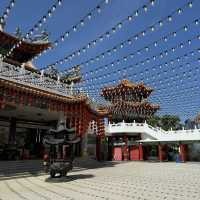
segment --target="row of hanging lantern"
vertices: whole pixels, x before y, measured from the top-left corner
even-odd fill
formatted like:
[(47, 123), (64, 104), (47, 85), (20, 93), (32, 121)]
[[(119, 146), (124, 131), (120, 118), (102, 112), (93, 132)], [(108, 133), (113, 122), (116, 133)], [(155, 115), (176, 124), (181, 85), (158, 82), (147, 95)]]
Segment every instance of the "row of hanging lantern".
[[(93, 8), (86, 14), (75, 24), (73, 25), (69, 28), (56, 39), (52, 42), (52, 46), (47, 50), (52, 50), (53, 49), (57, 46), (62, 42), (66, 41), (66, 39), (70, 37), (73, 33), (73, 32), (77, 32), (79, 30), (83, 27), (84, 27), (86, 23), (95, 17), (95, 14), (100, 14), (104, 8), (104, 7), (108, 5), (111, 0), (102, 0), (97, 6)], [(39, 58), (42, 54), (47, 52), (48, 51), (46, 50), (42, 53), (41, 53), (37, 56), (33, 58), (34, 60)]]
[(194, 104), (199, 105), (199, 100), (198, 102), (199, 98), (199, 94), (192, 94), (194, 95), (192, 100), (191, 101), (190, 103), (190, 98), (185, 98), (183, 95), (175, 98), (172, 100), (169, 99), (165, 100), (165, 99), (163, 100), (162, 98), (161, 103), (166, 105), (164, 106), (167, 107), (171, 105), (177, 106), (176, 105), (178, 104), (173, 102), (176, 101), (181, 97), (182, 98), (179, 102), (183, 107), (188, 104), (192, 105)]
[[(175, 82), (171, 84), (170, 88), (165, 87), (161, 88), (158, 87), (158, 90), (154, 90), (156, 91), (155, 94), (156, 95), (155, 98), (159, 100), (159, 98), (163, 100), (166, 100), (170, 98), (176, 97), (178, 97), (176, 96), (180, 94), (180, 95), (184, 93), (184, 94), (188, 94), (194, 91), (193, 87), (185, 88), (184, 87), (180, 88), (180, 86), (177, 90), (177, 82)], [(94, 96), (92, 97), (98, 98), (98, 92), (96, 91), (87, 90), (87, 92), (88, 94)], [(197, 78), (191, 83), (195, 84), (195, 83), (197, 84), (198, 83), (198, 79)], [(194, 89), (195, 87), (197, 91), (195, 92), (198, 92), (198, 88), (199, 88), (198, 86), (194, 86)], [(171, 81), (172, 80), (168, 79), (168, 83), (171, 83)], [(193, 76), (194, 76), (198, 77), (197, 76), (194, 72)], [(182, 83), (184, 82), (180, 81), (181, 84), (184, 84)], [(170, 94), (168, 96), (168, 94), (170, 90)], [(166, 95), (167, 93), (167, 97)], [(162, 97), (159, 97), (160, 96)]]
[[(163, 59), (171, 53), (173, 53), (179, 49), (182, 49), (188, 45), (190, 45), (196, 40), (200, 40), (200, 35), (196, 35), (198, 36), (194, 36), (190, 39), (185, 40), (187, 41), (182, 41), (182, 42), (174, 46), (164, 50), (150, 57), (144, 59), (139, 62), (136, 63), (135, 66), (138, 67), (142, 65), (148, 64), (152, 61), (156, 61), (162, 59)], [(109, 69), (113, 67), (116, 69), (116, 65), (122, 64), (121, 63), (122, 61), (127, 62), (129, 58), (134, 58), (130, 55), (134, 55), (134, 53), (127, 55), (120, 59), (117, 59), (108, 64), (101, 66), (100, 65), (97, 69), (93, 69), (88, 72), (85, 73), (85, 75), (83, 75), (83, 79), (85, 76), (85, 79), (88, 75), (92, 75), (93, 78), (97, 77), (100, 79), (101, 76), (103, 76), (102, 73), (100, 77), (98, 74), (100, 72), (106, 72), (104, 75), (107, 74), (107, 69), (109, 68)], [(84, 81), (91, 80), (91, 78), (86, 79)], [(200, 52), (200, 49), (198, 49), (196, 50)], [(129, 67), (127, 67), (122, 68), (125, 69)], [(148, 50), (149, 52), (149, 49)]]
[[(190, 75), (194, 80), (196, 83), (198, 79), (199, 70), (200, 72), (199, 66), (197, 66), (196, 65), (195, 70), (190, 70), (192, 69), (188, 68), (184, 71), (180, 73), (184, 74), (181, 77), (179, 73), (179, 78), (177, 78), (177, 74), (174, 76), (170, 76), (170, 77), (165, 79), (165, 81), (164, 82), (161, 77), (160, 81), (157, 81), (153, 79), (152, 83), (155, 83), (155, 85), (159, 86), (156, 90), (157, 91), (161, 92), (161, 90), (163, 90), (167, 87), (165, 86), (171, 83), (172, 84), (172, 78), (177, 81), (178, 81), (183, 85), (184, 81), (183, 83), (183, 78), (180, 78), (186, 76), (186, 74), (190, 74), (190, 72), (192, 72), (194, 73)], [(95, 93), (98, 96), (97, 90), (91, 88), (87, 90), (87, 92), (94, 95)], [(170, 92), (173, 88), (176, 95), (177, 91), (176, 89), (175, 91), (176, 88), (177, 89), (177, 87), (176, 85), (171, 85), (174, 87), (169, 86), (171, 87)], [(195, 62), (198, 62), (198, 58), (197, 60), (190, 63), (190, 65), (194, 65)], [(175, 68), (180, 69), (180, 66), (174, 66), (174, 70)], [(159, 87), (161, 86), (163, 82), (165, 83), (162, 85), (166, 87), (161, 88)], [(164, 95), (159, 94), (162, 96)], [(173, 97), (173, 94), (169, 94), (172, 95)], [(168, 87), (167, 91), (169, 89)], [(165, 93), (167, 92), (166, 90)], [(162, 73), (161, 71), (160, 73)], [(182, 89), (181, 90), (182, 92)], [(188, 91), (189, 93), (189, 90)]]
[[(189, 96), (199, 97), (196, 95), (199, 95), (198, 90), (196, 92), (195, 89), (199, 89), (199, 87), (197, 86), (195, 87), (191, 87), (187, 89), (189, 90), (182, 89), (181, 92), (179, 91), (172, 92), (171, 90), (167, 90), (162, 96), (162, 93), (158, 95), (158, 93), (155, 93), (155, 96), (151, 97), (151, 101), (160, 102), (160, 103), (165, 101), (166, 103), (166, 101), (171, 103), (178, 98), (181, 97), (181, 100), (184, 100), (184, 96), (186, 93), (191, 95)], [(103, 101), (103, 99), (102, 99), (97, 96), (95, 97), (95, 101), (96, 99), (101, 101), (102, 103)], [(93, 95), (92, 93), (91, 95)], [(90, 95), (90, 92), (89, 93)]]
[[(176, 100), (177, 102), (176, 103), (168, 101), (168, 100), (157, 101), (156, 103), (159, 103), (161, 105), (161, 109), (163, 110), (168, 108), (169, 107), (175, 107), (176, 109), (176, 105), (178, 105), (183, 108), (184, 111), (184, 106), (186, 105), (190, 106), (189, 105), (193, 106), (197, 105), (195, 106), (199, 107), (199, 102), (197, 97), (194, 101), (194, 99), (192, 100), (191, 101), (191, 102), (187, 100), (182, 101), (182, 100), (177, 101), (177, 98)], [(153, 104), (152, 103), (152, 108), (153, 110), (157, 110), (158, 108), (158, 106)], [(113, 106), (107, 106), (107, 108), (113, 108)], [(124, 112), (127, 109), (129, 109), (124, 107), (123, 108)], [(116, 108), (119, 108), (119, 106), (118, 104)], [(140, 107), (139, 105), (138, 108)]]
[[(121, 49), (126, 47), (128, 45), (132, 45), (134, 42), (135, 41), (141, 38), (146, 36), (148, 32), (153, 32), (160, 29), (160, 28), (164, 26), (165, 22), (172, 22), (172, 19), (174, 16), (179, 11), (175, 12), (173, 11), (171, 14), (166, 17), (159, 20), (153, 24), (154, 25), (149, 26), (142, 31), (139, 32), (130, 37), (122, 42), (119, 43), (113, 47), (90, 59), (79, 64), (77, 64), (81, 67), (85, 67), (90, 65), (88, 64), (93, 64), (93, 63), (105, 58), (106, 55), (111, 55), (117, 51)], [(197, 19), (193, 21), (191, 22), (193, 23), (187, 24), (173, 32), (168, 35), (164, 36), (161, 40), (155, 41), (154, 44), (151, 44), (152, 47), (152, 45), (157, 46), (159, 41), (160, 42), (163, 41), (167, 42), (170, 36), (176, 37), (177, 33), (184, 30), (184, 31), (188, 31), (189, 26), (193, 24), (198, 25), (199, 23), (199, 19)], [(52, 66), (50, 65), (56, 66), (54, 65), (62, 64), (68, 61), (73, 60), (71, 59), (77, 55), (81, 55), (81, 52), (86, 52), (86, 50), (94, 45), (91, 45), (92, 43), (89, 45), (85, 46), (79, 50), (76, 51), (70, 55), (66, 56), (63, 58), (51, 64), (48, 65)], [(190, 8), (192, 4), (192, 2), (185, 4), (184, 5), (184, 6), (176, 10), (180, 10), (185, 11), (183, 10), (189, 7)], [(140, 50), (139, 52), (138, 50), (138, 54), (141, 54)], [(145, 47), (148, 48), (148, 47), (149, 46)], [(144, 50), (146, 49), (141, 49)]]
[[(159, 93), (159, 95), (156, 91), (155, 96), (151, 97), (151, 100), (156, 101), (162, 102), (162, 101), (166, 100), (166, 101), (170, 100), (170, 101), (175, 99), (179, 97), (184, 98), (184, 96), (181, 96), (187, 94), (194, 95), (196, 95), (194, 94), (199, 95), (198, 91), (199, 87), (198, 85), (194, 86), (192, 86), (185, 88), (181, 88), (181, 90), (174, 90), (176, 89), (172, 90), (168, 89), (163, 93)], [(96, 95), (94, 94), (89, 91), (88, 90), (88, 94), (91, 94), (92, 96)], [(198, 84), (197, 78), (196, 81), (195, 79), (196, 84)], [(176, 88), (176, 86), (174, 83), (174, 88)], [(97, 95), (96, 98), (100, 99)], [(143, 94), (139, 94), (140, 96)]]
[(168, 110), (167, 108), (160, 110), (163, 112), (170, 112), (171, 110), (172, 114), (174, 111), (174, 113), (179, 112), (187, 112), (185, 113), (191, 112), (189, 113), (193, 114), (193, 118), (199, 110), (199, 104), (198, 102), (194, 104), (190, 103), (192, 104), (188, 104), (184, 106), (182, 106), (182, 103), (178, 103), (175, 105), (171, 104), (168, 106)]
[(57, 7), (62, 5), (62, 0), (56, 0), (56, 2), (49, 8), (51, 9), (48, 9), (47, 13), (40, 18), (33, 26), (25, 35), (24, 37), (20, 38), (18, 42), (12, 46), (10, 50), (4, 55), (2, 56), (2, 60), (3, 60), (11, 55), (15, 49), (20, 47), (24, 41), (25, 41), (31, 38), (34, 33), (40, 29), (53, 14), (57, 8)]
[(174, 113), (178, 112), (189, 113), (193, 114), (194, 117), (195, 114), (193, 113), (197, 113), (199, 110), (199, 104), (193, 104), (195, 105), (189, 104), (184, 107), (184, 105), (183, 107), (181, 103), (177, 103), (176, 105), (170, 104), (170, 106), (168, 108), (166, 107), (160, 110), (160, 112), (169, 112)]
[[(188, 94), (190, 93), (191, 95), (198, 94), (199, 91), (198, 90), (200, 86), (198, 84), (198, 79), (196, 79), (191, 83), (195, 85), (194, 86), (184, 87), (178, 90), (177, 89), (176, 85), (173, 86), (175, 87), (170, 90), (167, 88), (166, 87), (161, 89), (160, 88), (158, 92), (156, 89), (157, 92), (155, 93), (158, 97), (155, 98), (160, 101), (161, 99), (168, 100), (172, 100), (182, 95)], [(153, 95), (152, 100), (155, 100)], [(170, 91), (170, 95), (168, 92)], [(164, 90), (163, 91), (163, 92), (160, 91)], [(189, 98), (191, 97), (190, 95)], [(165, 90), (166, 89), (166, 92)]]
[[(170, 84), (169, 83), (173, 84), (175, 81), (175, 80), (181, 83), (181, 87), (182, 86), (184, 87), (180, 90), (183, 91), (187, 92), (186, 93), (190, 91), (191, 89), (191, 87), (188, 87), (188, 89), (184, 83), (185, 80), (185, 82), (189, 80), (190, 80), (190, 83), (193, 84), (198, 83), (198, 78), (199, 72), (200, 70), (198, 66), (196, 66), (194, 71), (189, 68), (181, 73), (185, 76), (179, 76), (178, 78), (177, 74), (176, 74), (165, 79), (165, 81), (162, 80), (162, 78), (159, 80), (158, 81), (154, 80), (153, 81), (152, 83), (156, 83), (154, 84), (156, 88), (156, 92), (158, 93), (159, 92), (162, 97), (164, 95), (165, 97), (166, 91), (164, 90), (169, 90), (169, 87), (166, 87)], [(92, 95), (97, 95), (98, 97), (99, 90), (94, 87), (90, 87), (90, 89), (85, 89), (85, 92)], [(176, 95), (178, 86), (174, 85), (174, 87), (171, 87), (170, 85), (170, 91), (175, 93)], [(191, 77), (195, 80), (188, 79), (187, 76), (184, 75), (189, 73), (190, 74), (190, 78)], [(175, 66), (175, 68), (179, 69), (180, 66)], [(161, 95), (161, 91), (163, 91), (165, 92)], [(196, 62), (194, 62), (190, 64), (192, 65)], [(196, 88), (199, 86), (193, 86)], [(160, 87), (160, 86), (164, 86), (165, 87)], [(104, 84), (107, 85), (107, 83)], [(173, 95), (172, 93), (171, 95)]]
[[(190, 101), (187, 100), (191, 100), (191, 103), (194, 102), (195, 100), (198, 102), (199, 93), (198, 93), (199, 86), (198, 87), (197, 86), (195, 88), (192, 88), (192, 87), (188, 88), (189, 89), (189, 91), (188, 90), (187, 91), (185, 89), (181, 90), (181, 92), (180, 91), (176, 93), (172, 94), (171, 91), (168, 91), (169, 94), (168, 95), (167, 97), (163, 97), (162, 95), (160, 95), (161, 97), (156, 97), (155, 95), (151, 100), (153, 100), (159, 103), (165, 104), (165, 107), (167, 104), (173, 104), (175, 100), (180, 99), (179, 102), (183, 102), (184, 101), (190, 102)], [(187, 96), (185, 96), (185, 93), (190, 94), (190, 97)], [(191, 100), (191, 98), (190, 97), (191, 97), (191, 95), (193, 96), (193, 99)], [(186, 97), (188, 97), (188, 99)], [(182, 105), (184, 106), (183, 104)], [(176, 105), (174, 104), (174, 105)], [(165, 94), (166, 95), (166, 94)], [(177, 103), (177, 102), (176, 102)]]
[[(174, 102), (169, 103), (169, 105), (166, 105), (166, 101), (163, 101), (159, 103), (163, 103), (161, 104), (161, 108), (162, 112), (164, 110), (166, 111), (165, 114), (168, 113), (169, 109), (168, 111), (168, 106), (174, 108), (172, 109), (176, 108), (176, 104), (172, 103)], [(190, 101), (187, 101), (188, 105), (188, 109), (190, 104), (192, 107), (192, 105), (197, 109), (199, 107), (199, 103), (197, 98), (196, 101), (191, 101), (191, 104)], [(112, 106), (110, 109), (114, 111), (121, 110), (122, 114), (123, 113), (128, 110), (131, 110), (128, 107), (126, 108), (123, 107), (123, 108), (119, 106), (117, 106), (116, 109), (112, 109)], [(186, 102), (179, 101), (179, 98), (175, 99), (178, 100), (176, 101), (180, 103), (177, 105), (179, 105), (181, 109), (185, 110), (187, 107), (184, 106), (183, 103), (185, 104)], [(150, 111), (151, 113), (151, 114), (155, 112), (157, 108), (156, 107), (151, 110), (147, 109), (140, 109), (140, 113), (144, 113), (142, 114), (146, 113), (144, 111)], [(136, 113), (135, 112), (137, 113), (139, 110), (139, 106), (136, 110), (132, 110), (132, 113)], [(148, 112), (146, 112), (147, 115)], [(153, 104), (152, 106), (154, 107)]]
[[(189, 76), (192, 72), (198, 74), (199, 72), (199, 67), (200, 59), (199, 57), (192, 60), (183, 64), (183, 63), (176, 66), (174, 65), (176, 60), (179, 62), (178, 59), (172, 60), (171, 59), (170, 63), (166, 63), (161, 65), (158, 65), (159, 69), (164, 68), (164, 71), (158, 72), (156, 74), (156, 72), (152, 75), (148, 74), (149, 70), (148, 69), (146, 73), (141, 73), (137, 75), (140, 75), (144, 77), (141, 78), (146, 81), (146, 83), (151, 85), (152, 84), (156, 82), (156, 81), (160, 83), (158, 84), (162, 84), (169, 79), (165, 78), (163, 81), (163, 76), (160, 75), (168, 75), (170, 74), (169, 78), (172, 83), (173, 80), (178, 80), (182, 81), (182, 79), (186, 78), (186, 72), (187, 74), (188, 72), (187, 77), (189, 80)], [(197, 66), (193, 69), (190, 68), (195, 64), (197, 64)], [(184, 67), (186, 67), (186, 71), (183, 71)], [(178, 74), (177, 71), (178, 69), (178, 72), (181, 71), (181, 74)], [(169, 64), (172, 65), (172, 68), (169, 67)], [(186, 55), (187, 57), (190, 53)], [(142, 75), (147, 75), (145, 76)], [(159, 76), (159, 80), (158, 78)], [(192, 55), (193, 57), (193, 54)]]
[[(133, 70), (137, 67), (144, 66), (139, 63), (135, 63), (135, 64), (127, 66), (122, 69), (118, 69), (114, 71), (109, 72), (102, 75), (100, 75), (96, 78), (97, 77), (85, 79), (84, 81), (87, 85), (87, 87), (90, 86), (86, 83), (91, 83), (92, 86), (96, 80), (100, 80), (108, 78), (112, 76), (113, 77), (116, 73), (120, 74), (126, 70), (126, 72), (129, 71)], [(200, 53), (199, 49), (195, 49), (192, 51), (188, 51), (190, 52), (184, 53), (184, 54), (173, 59), (171, 59), (162, 63), (158, 64), (154, 66), (153, 65), (151, 70), (156, 72), (159, 68), (160, 71), (163, 67), (163, 69), (170, 65), (174, 65), (176, 62), (180, 63), (182, 59), (183, 60), (187, 60), (189, 57), (190, 56), (194, 56), (196, 52), (197, 53)], [(138, 76), (139, 73), (142, 76), (146, 73), (148, 76), (149, 74), (149, 68), (147, 67), (145, 68), (143, 68), (141, 72), (136, 74), (136, 76)], [(190, 67), (190, 63), (186, 63), (186, 66)], [(200, 62), (200, 60), (198, 59), (196, 60)], [(148, 77), (149, 80), (152, 77)]]
[[(181, 85), (182, 87), (182, 88), (177, 90), (177, 86), (175, 82), (173, 89), (171, 86), (171, 89), (167, 87), (164, 87), (160, 89), (158, 89), (159, 91), (154, 93), (159, 97), (155, 97), (159, 100), (161, 99), (168, 100), (173, 100), (173, 99), (178, 97), (179, 95), (181, 96), (183, 94), (187, 94), (191, 93), (191, 95), (195, 94), (196, 91), (197, 95), (199, 91), (198, 90), (199, 86), (198, 83), (198, 79), (196, 79), (192, 82), (193, 86), (186, 87)], [(153, 97), (152, 100), (154, 100)], [(170, 95), (169, 93), (170, 90)], [(191, 97), (190, 95), (189, 97)]]
[[(152, 85), (155, 89), (156, 90), (160, 91), (165, 89), (166, 88), (170, 88), (173, 84), (175, 82), (179, 82), (180, 84), (180, 86), (185, 87), (188, 82), (197, 81), (199, 77), (198, 78), (199, 72), (199, 65), (197, 65), (194, 70), (190, 70), (192, 69), (189, 67), (185, 68), (187, 69), (185, 70), (178, 74), (178, 73), (174, 71), (173, 73), (173, 75), (169, 69), (170, 76), (164, 78), (166, 79), (164, 81), (163, 78), (156, 80), (155, 78), (151, 79), (152, 81)], [(179, 69), (183, 66), (181, 65), (177, 66), (176, 67), (175, 65), (174, 70), (175, 68), (180, 71), (183, 69)], [(189, 63), (190, 65), (191, 66), (196, 65), (194, 64), (198, 62), (197, 60)], [(179, 87), (177, 84), (176, 89), (179, 89)], [(187, 77), (186, 75), (187, 73)]]
[(173, 106), (173, 104), (172, 104), (167, 108), (161, 109), (159, 112), (159, 114), (163, 114), (162, 115), (166, 114), (170, 114), (184, 117), (186, 116), (190, 116), (194, 118), (194, 116), (198, 113), (199, 109), (199, 104), (191, 105), (193, 104), (188, 104), (188, 105), (184, 107), (183, 108), (181, 104), (177, 104), (177, 106)]
[[(176, 74), (171, 77), (167, 78), (166, 79), (165, 81), (159, 80), (161, 81), (158, 81), (160, 87), (159, 90), (161, 90), (163, 85), (164, 86), (165, 86), (166, 83), (169, 88), (172, 84), (173, 85), (174, 82), (180, 82), (180, 86), (185, 86), (185, 81), (187, 84), (187, 81), (190, 82), (192, 78), (195, 82), (198, 77), (195, 73), (199, 73), (200, 69), (199, 71), (199, 67), (198, 65), (195, 69), (194, 71), (193, 69), (193, 73), (189, 70), (185, 70), (184, 73), (181, 74), (188, 73), (190, 74), (186, 77), (180, 77), (180, 75), (176, 73)], [(180, 88), (179, 87), (178, 84), (176, 89)], [(164, 88), (166, 87), (163, 87)]]
[(187, 107), (183, 108), (182, 109), (181, 104), (179, 108), (178, 106), (178, 109), (175, 109), (175, 107), (169, 107), (168, 111), (167, 109), (160, 110), (160, 112), (159, 113), (163, 115), (165, 114), (172, 113), (170, 114), (180, 116), (184, 117), (190, 115), (193, 119), (195, 115), (196, 117), (197, 112), (198, 114), (199, 109), (198, 105), (188, 105)]
[(0, 18), (0, 24), (5, 25), (6, 24), (6, 20), (8, 17), (12, 8), (15, 6), (16, 0), (10, 0), (9, 4), (5, 9), (5, 11), (4, 11), (2, 16)]
[[(95, 39), (91, 41), (85, 45), (81, 48), (75, 51), (69, 55), (67, 55), (63, 58), (51, 64), (48, 64), (45, 68), (50, 65), (51, 67), (51, 65), (56, 66), (54, 65), (62, 64), (73, 59), (75, 56), (79, 56), (83, 53), (84, 53), (89, 49), (96, 46), (96, 44), (103, 41), (104, 39), (109, 38), (115, 33), (123, 27), (126, 22), (130, 22), (132, 21), (134, 22), (133, 18), (137, 17), (142, 14), (142, 11), (147, 12), (149, 6), (153, 5), (155, 4), (155, 0), (150, 0), (150, 1), (132, 12), (132, 14), (128, 16), (116, 23), (113, 27), (106, 31)], [(64, 42), (64, 35), (60, 37), (62, 38), (56, 40), (56, 44), (55, 41), (53, 44), (57, 46), (58, 45), (58, 41), (63, 40)], [(67, 31), (67, 38), (69, 35), (69, 31)], [(96, 12), (96, 9), (94, 9), (94, 12)], [(74, 31), (73, 28), (72, 31)], [(98, 7), (97, 8), (98, 10)]]
[[(147, 77), (145, 81), (150, 85), (156, 82), (156, 81), (160, 81), (156, 78), (160, 77), (162, 78), (161, 76), (162, 72), (156, 72), (158, 73), (154, 73), (153, 75), (148, 74), (150, 73), (146, 73), (147, 75)], [(173, 69), (165, 70), (165, 74), (167, 74), (167, 71), (171, 73), (171, 72), (174, 73), (175, 71), (175, 66)], [(97, 86), (102, 87), (103, 85), (107, 85), (111, 82), (109, 81), (108, 81), (103, 84), (95, 84)], [(94, 88), (94, 83), (92, 85), (82, 86), (89, 89)], [(134, 75), (136, 76), (130, 75), (129, 78), (138, 77), (139, 74)], [(189, 70), (190, 70), (189, 66), (191, 66), (191, 63), (186, 63), (186, 66), (187, 64)], [(177, 66), (177, 68), (178, 66), (181, 70), (183, 67), (182, 63), (181, 65)], [(197, 66), (195, 70), (195, 72), (198, 72), (199, 68)], [(197, 59), (193, 62), (199, 62), (199, 59)], [(116, 81), (117, 80), (113, 80), (112, 83), (114, 84)], [(145, 79), (143, 78), (139, 78), (143, 80)], [(177, 75), (174, 77), (177, 78)], [(183, 76), (185, 76), (184, 74), (183, 72)], [(162, 80), (159, 82), (161, 83)], [(171, 78), (173, 77), (172, 75)], [(153, 81), (150, 81), (151, 80)]]

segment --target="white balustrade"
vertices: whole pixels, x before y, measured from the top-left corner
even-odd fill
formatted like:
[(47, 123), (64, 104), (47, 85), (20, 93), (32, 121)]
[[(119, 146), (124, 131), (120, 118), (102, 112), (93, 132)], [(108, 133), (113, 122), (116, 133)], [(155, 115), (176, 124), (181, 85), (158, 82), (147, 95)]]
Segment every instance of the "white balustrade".
[(122, 123), (113, 124), (109, 124), (106, 128), (106, 134), (108, 135), (112, 135), (113, 133), (118, 134), (125, 133), (133, 135), (136, 134), (141, 133), (143, 139), (165, 141), (177, 141), (188, 140), (186, 141), (192, 140), (196, 140), (200, 141), (200, 129), (194, 128), (196, 129), (186, 130), (174, 130), (166, 131), (162, 129), (159, 127), (156, 128), (151, 126), (146, 123), (130, 123), (120, 122)]

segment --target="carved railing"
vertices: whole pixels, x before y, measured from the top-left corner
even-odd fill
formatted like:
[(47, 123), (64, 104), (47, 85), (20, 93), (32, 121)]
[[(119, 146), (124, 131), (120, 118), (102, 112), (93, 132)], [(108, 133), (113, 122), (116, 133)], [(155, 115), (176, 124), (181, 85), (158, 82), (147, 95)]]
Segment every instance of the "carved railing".
[(200, 140), (200, 129), (194, 128), (196, 129), (184, 130), (179, 130), (173, 131), (175, 130), (166, 131), (161, 128), (157, 127), (156, 128), (151, 126), (146, 123), (134, 123), (136, 122), (131, 123), (119, 122), (121, 123), (113, 124), (108, 124), (108, 126), (106, 128), (106, 132), (107, 134), (118, 133), (143, 133), (150, 136), (150, 138), (153, 138), (161, 140), (168, 140), (166, 139), (173, 140), (178, 140), (179, 138), (185, 140), (192, 140), (192, 139), (196, 140)]

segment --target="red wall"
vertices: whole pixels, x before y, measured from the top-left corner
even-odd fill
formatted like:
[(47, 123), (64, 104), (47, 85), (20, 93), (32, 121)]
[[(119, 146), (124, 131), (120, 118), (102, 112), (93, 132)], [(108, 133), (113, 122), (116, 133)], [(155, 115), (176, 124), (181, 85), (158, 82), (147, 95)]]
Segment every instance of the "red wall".
[(138, 146), (130, 146), (130, 160), (140, 160), (139, 154), (139, 150)]

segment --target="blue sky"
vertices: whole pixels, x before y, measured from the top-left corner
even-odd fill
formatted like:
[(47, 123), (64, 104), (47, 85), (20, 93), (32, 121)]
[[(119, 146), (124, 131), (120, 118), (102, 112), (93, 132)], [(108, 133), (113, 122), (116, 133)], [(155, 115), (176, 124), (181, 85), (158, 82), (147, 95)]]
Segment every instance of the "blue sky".
[[(125, 77), (134, 82), (142, 81), (155, 89), (149, 101), (161, 104), (161, 109), (159, 114), (175, 114), (180, 116), (182, 120), (190, 117), (194, 117), (200, 109), (200, 95), (199, 80), (200, 76), (198, 59), (199, 55), (198, 51), (200, 40), (194, 38), (191, 43), (178, 48), (173, 53), (170, 49), (195, 37), (199, 34), (200, 26), (190, 23), (200, 17), (199, 13), (200, 5), (200, 1), (197, 0), (192, 3), (192, 8), (186, 7), (180, 15), (176, 13), (172, 15), (172, 22), (164, 21), (162, 27), (156, 26), (153, 32), (147, 31), (143, 37), (140, 37), (130, 45), (125, 45), (109, 55), (105, 54), (105, 57), (91, 63), (87, 66), (80, 67), (87, 82), (81, 84), (82, 87), (93, 99), (100, 100), (99, 94), (99, 89), (105, 85), (111, 85), (115, 84), (121, 79)], [(101, 13), (92, 13), (91, 19), (85, 21), (84, 26), (71, 33), (67, 39), (56, 47), (40, 57), (34, 63), (38, 68), (42, 68), (66, 56), (83, 47), (89, 42), (97, 38), (102, 34), (109, 30), (119, 22), (131, 14), (140, 7), (146, 5), (148, 0), (112, 0), (101, 9)], [(148, 7), (147, 12), (140, 10), (138, 16), (131, 21), (123, 23), (122, 27), (101, 42), (97, 42), (97, 44), (79, 56), (75, 56), (71, 61), (55, 66), (61, 71), (66, 68), (83, 63), (110, 49), (138, 33), (146, 29), (164, 17), (171, 16), (169, 15), (190, 0), (156, 0), (154, 6)], [(72, 27), (101, 2), (101, 0), (63, 0), (62, 6), (58, 7), (54, 14), (40, 30), (46, 29), (50, 33), (49, 40), (54, 41), (66, 31)], [(16, 0), (16, 5), (11, 11), (5, 30), (10, 33), (13, 33), (18, 25), (24, 34), (46, 13), (48, 9), (55, 1), (53, 0)], [(165, 41), (160, 41), (157, 46), (148, 46), (153, 42), (182, 27), (187, 24), (191, 24), (187, 27), (187, 31), (178, 31), (176, 37), (170, 37)], [(111, 67), (111, 63), (145, 47), (149, 47), (149, 51), (142, 51), (131, 59), (123, 60), (119, 64), (115, 63)], [(10, 0), (1, 0), (0, 8), (1, 15), (8, 4)], [(168, 49), (168, 54), (161, 58), (158, 55)], [(157, 56), (155, 60), (151, 59), (153, 56)], [(178, 62), (176, 57), (181, 57)], [(149, 59), (150, 62), (142, 62)], [(170, 64), (171, 60), (175, 61)]]

